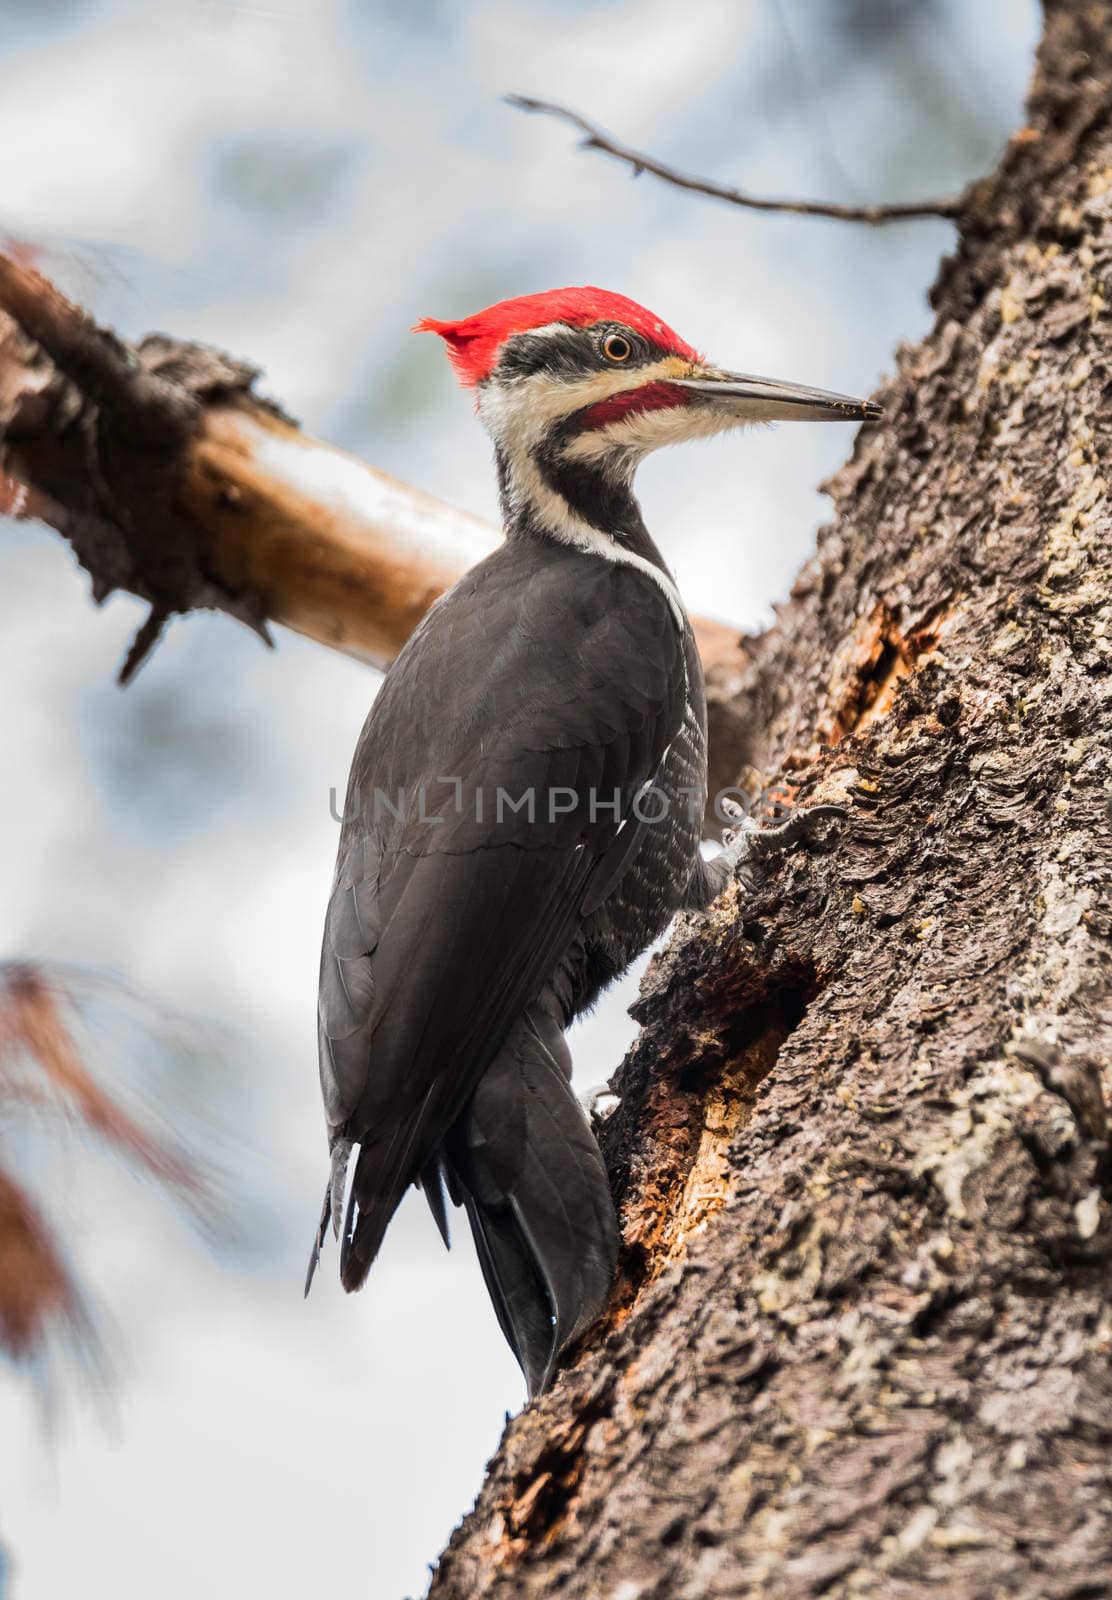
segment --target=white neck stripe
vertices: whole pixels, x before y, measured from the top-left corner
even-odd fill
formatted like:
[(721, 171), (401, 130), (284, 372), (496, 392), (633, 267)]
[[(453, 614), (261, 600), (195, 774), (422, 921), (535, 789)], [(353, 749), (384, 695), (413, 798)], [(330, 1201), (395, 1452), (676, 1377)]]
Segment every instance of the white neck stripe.
[(683, 633), (687, 623), (687, 614), (677, 588), (669, 575), (646, 558), (637, 553), (628, 550), (606, 535), (584, 524), (582, 534), (569, 534), (552, 530), (557, 539), (585, 552), (598, 555), (616, 564), (623, 564), (636, 568), (657, 583), (667, 600), (677, 627)]
[(678, 590), (670, 575), (645, 557), (626, 548), (575, 514), (567, 501), (548, 484), (527, 449), (512, 445), (506, 452), (507, 496), (511, 522), (514, 513), (529, 512), (547, 533), (560, 542), (615, 563), (628, 565), (642, 572), (659, 586), (667, 600), (677, 627), (683, 632), (687, 623), (687, 614)]
[[(575, 513), (566, 500), (547, 481), (532, 455), (554, 424), (573, 411), (603, 400), (629, 386), (630, 373), (617, 368), (584, 375), (581, 379), (554, 384), (542, 372), (505, 383), (480, 384), (478, 399), (480, 416), (504, 459), (507, 520), (512, 523), (528, 514), (555, 540), (613, 562), (634, 567), (657, 584), (666, 598), (677, 626), (683, 632), (688, 617), (672, 577), (642, 555), (627, 549)], [(654, 377), (666, 378), (688, 370), (688, 364), (675, 357), (665, 357), (651, 369), (638, 369), (638, 382)], [(530, 330), (531, 337), (556, 337), (568, 331), (561, 322)], [(636, 460), (636, 452), (629, 451), (629, 477)]]

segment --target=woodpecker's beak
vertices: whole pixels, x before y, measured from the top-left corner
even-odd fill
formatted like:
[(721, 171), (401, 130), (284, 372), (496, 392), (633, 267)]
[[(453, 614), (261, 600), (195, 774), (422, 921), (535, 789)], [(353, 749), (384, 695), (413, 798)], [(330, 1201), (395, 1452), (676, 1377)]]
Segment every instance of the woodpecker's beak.
[(880, 419), (883, 415), (881, 407), (874, 403), (805, 386), (754, 376), (704, 368), (699, 377), (669, 379), (670, 384), (693, 392), (698, 398), (697, 403), (707, 403), (736, 417), (737, 421), (767, 422), (784, 420), (821, 421), (867, 421)]

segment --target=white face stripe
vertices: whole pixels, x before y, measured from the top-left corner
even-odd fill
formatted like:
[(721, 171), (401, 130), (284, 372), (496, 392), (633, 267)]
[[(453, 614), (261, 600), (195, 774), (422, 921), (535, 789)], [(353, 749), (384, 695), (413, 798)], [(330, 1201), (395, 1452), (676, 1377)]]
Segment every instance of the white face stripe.
[(572, 438), (561, 453), (568, 460), (604, 465), (608, 462), (629, 477), (645, 455), (665, 445), (712, 437), (758, 421), (713, 406), (680, 403), (676, 406), (636, 412), (603, 427), (587, 431)]
[[(504, 445), (507, 434), (528, 438), (531, 445), (539, 442), (554, 424), (577, 411), (606, 400), (629, 389), (673, 378), (692, 376), (693, 364), (675, 356), (667, 356), (648, 366), (607, 368), (577, 379), (555, 379), (544, 371), (499, 382), (485, 382), (479, 386), (478, 412), (495, 441)], [(530, 336), (552, 336), (569, 331), (561, 323), (530, 331)]]
[[(479, 385), (478, 408), (481, 419), (506, 462), (506, 492), (510, 515), (527, 508), (552, 536), (579, 549), (640, 570), (658, 584), (667, 599), (678, 628), (686, 625), (686, 611), (672, 578), (640, 554), (628, 550), (577, 515), (567, 502), (546, 482), (533, 457), (533, 451), (564, 417), (642, 384), (692, 375), (692, 364), (679, 356), (667, 356), (649, 366), (607, 368), (578, 379), (556, 380), (544, 372)], [(563, 322), (529, 330), (530, 337), (560, 337), (569, 331)], [(582, 437), (594, 438), (610, 431), (602, 429)], [(614, 442), (604, 454), (615, 454)], [(631, 475), (639, 455), (629, 465)]]

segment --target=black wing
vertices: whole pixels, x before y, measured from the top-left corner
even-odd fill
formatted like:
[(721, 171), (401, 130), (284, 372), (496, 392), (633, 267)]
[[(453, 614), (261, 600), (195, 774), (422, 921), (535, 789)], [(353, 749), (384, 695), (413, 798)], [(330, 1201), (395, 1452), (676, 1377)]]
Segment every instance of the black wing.
[(341, 1257), (344, 1286), (357, 1287), (373, 1260), (392, 1211), (466, 1104), (517, 1019), (551, 975), (571, 943), (587, 905), (598, 904), (629, 864), (641, 829), (632, 801), (656, 772), (684, 717), (684, 639), (660, 586), (633, 568), (565, 547), (506, 546), (463, 579), (431, 612), (393, 666), (366, 723), (353, 763), (334, 888), (326, 919), (320, 986), (320, 1067), (330, 1136), (361, 1143)]

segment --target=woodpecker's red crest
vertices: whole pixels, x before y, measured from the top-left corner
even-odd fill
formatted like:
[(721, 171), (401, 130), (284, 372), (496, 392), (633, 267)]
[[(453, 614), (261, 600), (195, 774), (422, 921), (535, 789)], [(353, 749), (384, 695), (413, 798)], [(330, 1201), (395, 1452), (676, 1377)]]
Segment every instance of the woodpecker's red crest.
[(491, 374), (503, 345), (511, 336), (558, 324), (581, 329), (603, 323), (623, 324), (660, 350), (696, 364), (700, 359), (696, 351), (650, 311), (623, 295), (588, 286), (566, 288), (511, 298), (455, 322), (423, 317), (415, 326), (414, 331), (438, 333), (445, 341), (452, 362), (463, 386), (473, 387)]

